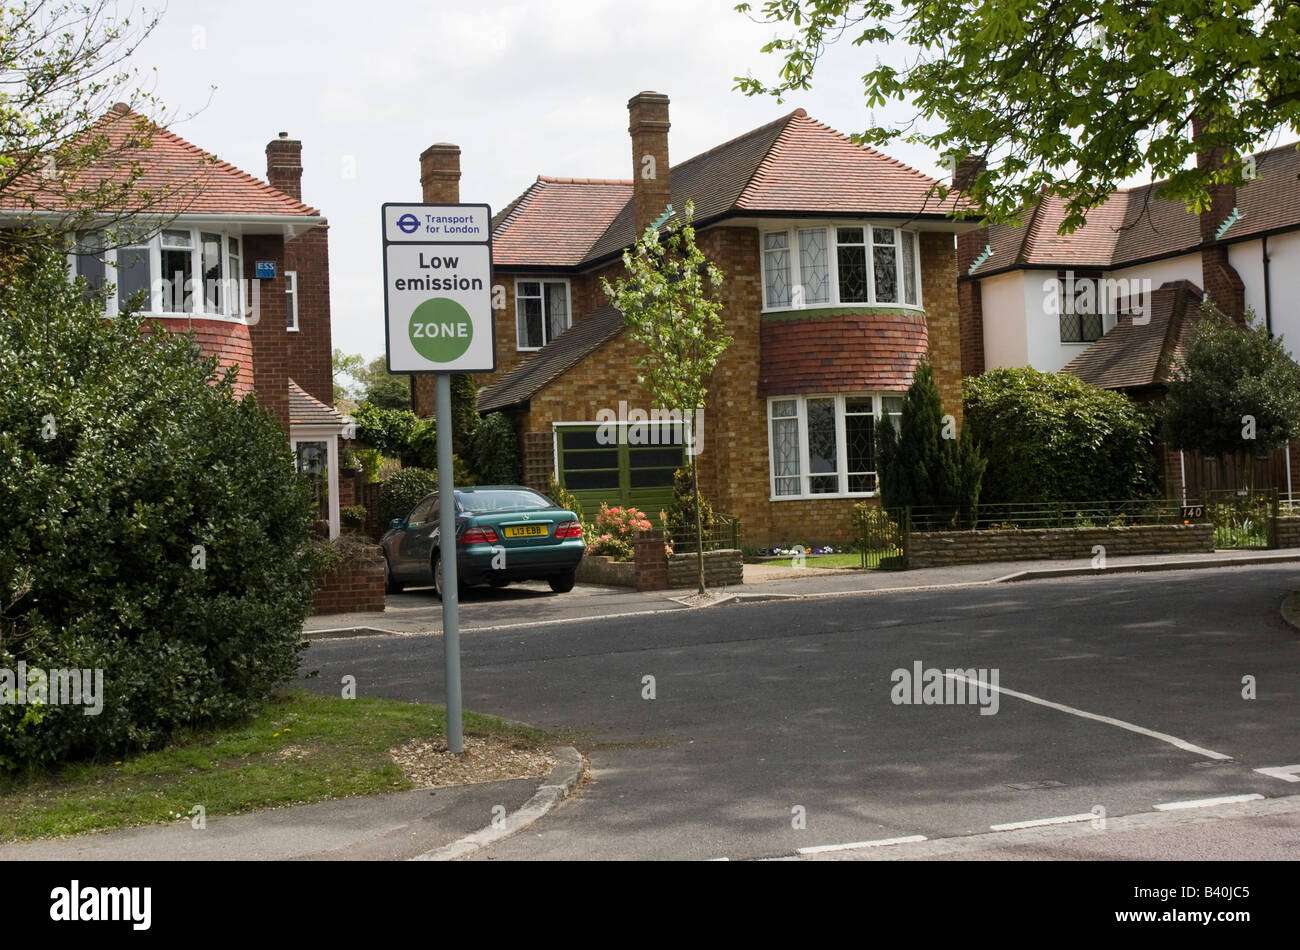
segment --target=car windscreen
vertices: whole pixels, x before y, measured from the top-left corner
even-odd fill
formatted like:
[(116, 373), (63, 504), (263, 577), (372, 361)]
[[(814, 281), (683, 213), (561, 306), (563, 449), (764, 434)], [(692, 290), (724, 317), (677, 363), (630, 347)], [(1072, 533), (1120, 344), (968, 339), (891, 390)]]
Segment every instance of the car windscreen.
[(472, 513), (544, 509), (553, 507), (552, 503), (546, 498), (538, 493), (522, 489), (503, 489), (499, 490), (480, 490), (458, 494), (458, 499), (463, 510)]

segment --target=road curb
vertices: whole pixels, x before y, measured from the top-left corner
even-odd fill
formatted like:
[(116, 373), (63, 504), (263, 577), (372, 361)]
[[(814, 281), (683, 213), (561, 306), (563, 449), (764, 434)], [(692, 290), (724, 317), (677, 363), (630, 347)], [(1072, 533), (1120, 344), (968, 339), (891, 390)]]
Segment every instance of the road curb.
[(545, 782), (523, 806), (506, 817), (500, 827), (488, 826), (447, 845), (409, 859), (416, 861), (450, 861), (466, 857), (531, 825), (569, 796), (583, 773), (582, 755), (573, 747), (565, 746), (554, 750), (557, 763)]
[(1300, 555), (1263, 555), (1257, 556), (1206, 559), (1181, 562), (1147, 562), (1119, 565), (1103, 568), (1087, 568), (1081, 567), (1036, 569), (1017, 572), (995, 579), (992, 583), (1005, 583), (1037, 579), (1077, 576), (1189, 570), (1279, 563), (1300, 562)]

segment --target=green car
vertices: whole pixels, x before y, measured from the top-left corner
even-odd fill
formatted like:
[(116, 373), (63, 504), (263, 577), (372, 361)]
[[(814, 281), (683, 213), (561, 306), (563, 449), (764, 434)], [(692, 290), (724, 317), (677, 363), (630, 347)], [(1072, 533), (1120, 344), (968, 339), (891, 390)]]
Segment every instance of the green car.
[[(524, 486), (508, 485), (455, 488), (458, 584), (462, 588), (483, 584), (501, 588), (513, 581), (546, 580), (557, 594), (570, 592), (575, 584), (577, 567), (585, 552), (581, 523), (574, 512), (557, 506), (550, 498)], [(444, 591), (440, 550), (439, 495), (435, 492), (422, 499), (404, 519), (394, 519), (380, 542), (384, 552), (388, 593), (397, 593), (407, 586), (433, 586), (440, 599)]]

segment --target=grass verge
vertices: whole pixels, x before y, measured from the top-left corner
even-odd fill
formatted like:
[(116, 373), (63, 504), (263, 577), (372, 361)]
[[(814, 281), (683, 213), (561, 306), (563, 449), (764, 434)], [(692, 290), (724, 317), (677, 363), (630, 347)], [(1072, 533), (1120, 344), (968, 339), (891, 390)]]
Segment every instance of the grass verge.
[[(151, 824), (188, 821), (194, 805), (202, 805), (208, 817), (351, 796), (403, 790), (412, 787), (387, 751), (417, 737), (445, 739), (444, 707), (369, 698), (347, 700), (298, 691), (272, 701), (256, 719), (234, 727), (181, 737), (165, 748), (112, 761), (88, 762), (0, 777), (0, 842), (77, 834)], [(549, 746), (557, 738), (546, 732), (466, 711), (463, 726), (466, 735), (503, 736), (522, 749)]]

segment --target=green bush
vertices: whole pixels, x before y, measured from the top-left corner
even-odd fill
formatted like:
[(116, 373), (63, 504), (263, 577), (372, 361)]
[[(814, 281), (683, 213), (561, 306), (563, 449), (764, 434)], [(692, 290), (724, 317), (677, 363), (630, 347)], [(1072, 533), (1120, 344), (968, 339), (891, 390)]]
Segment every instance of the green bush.
[(1155, 492), (1157, 467), (1152, 415), (1122, 394), (1094, 387), (1068, 374), (1043, 373), (1027, 368), (995, 370), (964, 380), (965, 423), (989, 463), (982, 484), (981, 501), (987, 504), (1098, 500), (1124, 500), (1145, 497)]
[(66, 259), (61, 251), (44, 260), (38, 253), (21, 265), (9, 258), (0, 288), (0, 570), (0, 668), (102, 670), (103, 709), (95, 716), (74, 705), (0, 705), (0, 767), (53, 763), (86, 755), (160, 746), (175, 733), (255, 714), (273, 689), (297, 675), (302, 634), (321, 560), (310, 538), (315, 515), (305, 480), (294, 474), (285, 431), (251, 398), (236, 400), (230, 374), (219, 376), (215, 359), (202, 359), (194, 342), (130, 313), (105, 321), (104, 304), (68, 282)]
[(427, 428), (432, 428), (434, 423), (419, 419), (411, 409), (385, 409), (368, 402), (362, 402), (350, 415), (356, 425), (357, 439), (385, 455), (403, 457), (410, 455), (412, 451), (412, 441)]
[(944, 437), (949, 425), (955, 426), (955, 419), (945, 420), (940, 397), (929, 362), (923, 362), (917, 368), (905, 397), (897, 428), (889, 424), (876, 426), (877, 464), (882, 502), (887, 507), (917, 506), (926, 507), (936, 506), (951, 510), (975, 508), (979, 501), (986, 464), (975, 444), (969, 426), (963, 428), (959, 438)]
[[(675, 471), (673, 499), (667, 513), (667, 525), (670, 532), (693, 538), (696, 531), (696, 515), (692, 468), (693, 464), (689, 462)], [(715, 516), (712, 506), (701, 492), (700, 499), (700, 517), (701, 529), (707, 533), (714, 526)]]
[(514, 424), (504, 413), (496, 412), (488, 415), (480, 421), (474, 434), (472, 454), (474, 470), (479, 484), (518, 484), (523, 476), (518, 435)]
[(387, 477), (381, 484), (379, 495), (379, 517), (381, 528), (386, 529), (391, 520), (406, 517), (419, 501), (427, 495), (437, 490), (438, 484), (437, 471), (418, 468), (403, 468)]
[(552, 475), (549, 480), (547, 489), (545, 493), (553, 502), (561, 508), (572, 511), (578, 516), (578, 520), (585, 525), (586, 521), (582, 507), (577, 498), (572, 493), (561, 487)]

